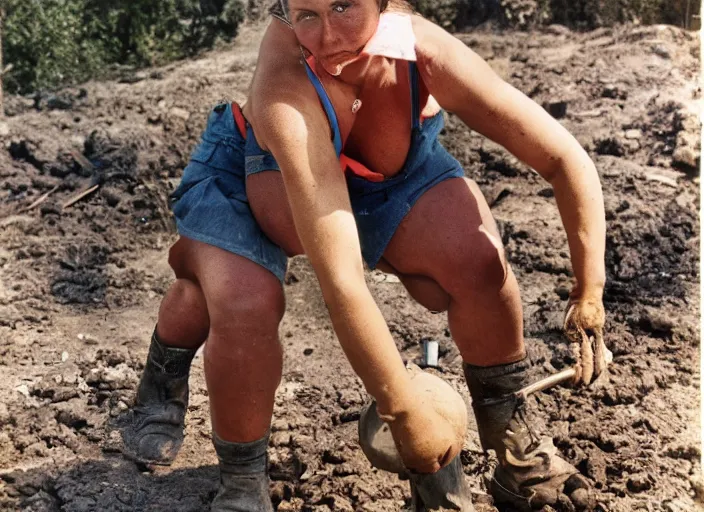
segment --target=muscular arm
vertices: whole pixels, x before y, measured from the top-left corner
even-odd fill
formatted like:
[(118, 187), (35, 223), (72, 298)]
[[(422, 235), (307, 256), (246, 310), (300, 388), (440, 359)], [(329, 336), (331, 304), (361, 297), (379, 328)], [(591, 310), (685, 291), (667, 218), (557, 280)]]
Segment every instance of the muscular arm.
[(579, 295), (601, 298), (605, 279), (604, 259), (605, 247), (605, 218), (602, 191), (594, 164), (580, 145), (568, 131), (537, 104), (496, 75), (486, 62), (455, 37), (427, 21), (419, 18), (414, 21), (418, 42), (417, 48), (419, 69), (428, 89), (442, 107), (458, 115), (466, 125), (500, 144), (539, 173), (553, 187), (557, 203), (567, 235)]
[(335, 331), (354, 370), (361, 378), (368, 392), (375, 398), (382, 413), (391, 416), (401, 413), (409, 407), (410, 396), (409, 377), (384, 320), (366, 285), (359, 240), (345, 182), (330, 137), (330, 129), (313, 87), (305, 74), (292, 32), (275, 20), (267, 31), (260, 50), (260, 56), (250, 97), (252, 118), (258, 141), (272, 152), (281, 168), (298, 235), (319, 280)]

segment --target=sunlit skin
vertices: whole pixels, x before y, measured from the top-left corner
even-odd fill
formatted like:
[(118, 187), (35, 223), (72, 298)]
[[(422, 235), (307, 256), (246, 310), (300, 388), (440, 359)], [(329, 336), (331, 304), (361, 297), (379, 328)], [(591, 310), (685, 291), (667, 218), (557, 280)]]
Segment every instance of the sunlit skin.
[(289, 18), (300, 45), (312, 54), (320, 65), (329, 73), (349, 83), (359, 76), (360, 68), (364, 67), (365, 62), (357, 62), (354, 67), (345, 71), (345, 65), (356, 59), (363, 48), (375, 32), (380, 14), (378, 3), (361, 0), (347, 0), (330, 2), (330, 0), (289, 0)]
[[(406, 465), (419, 471), (434, 472), (458, 450), (444, 421), (428, 408), (420, 408), (392, 336), (367, 287), (356, 226), (345, 180), (330, 138), (330, 126), (300, 59), (300, 43), (329, 72), (318, 72), (338, 115), (347, 154), (388, 177), (400, 171), (410, 145), (411, 121), (407, 63), (379, 57), (355, 58), (374, 32), (379, 16), (377, 0), (290, 0), (290, 16), (295, 30), (276, 20), (270, 24), (263, 39), (250, 95), (244, 110), (261, 146), (273, 153), (282, 171), (266, 171), (247, 178), (247, 194), (253, 212), (264, 232), (290, 254), (306, 253), (316, 273), (340, 344), (369, 393), (377, 399), (379, 411), (388, 416)], [(423, 84), (421, 106), (430, 115), (440, 106), (456, 114), (468, 127), (502, 145), (552, 184), (569, 243), (576, 282), (572, 299), (578, 304), (601, 304), (604, 282), (604, 211), (600, 184), (594, 165), (573, 137), (543, 109), (503, 80), (476, 54), (450, 34), (420, 16), (412, 16), (418, 67)], [(450, 330), (465, 362), (483, 367), (515, 361), (524, 356), (522, 308), (516, 279), (505, 259), (498, 230), (479, 188), (472, 180), (455, 178), (438, 184), (423, 194), (400, 225), (378, 267), (396, 273), (415, 299), (432, 311), (447, 311)], [(250, 441), (261, 437), (269, 426), (275, 390), (281, 375), (281, 351), (275, 336), (283, 310), (283, 291), (268, 272), (250, 261), (217, 248), (207, 251), (183, 237), (172, 251), (172, 259), (182, 264), (181, 293), (210, 317), (206, 367), (214, 430), (226, 441)], [(183, 319), (170, 318), (159, 318), (159, 334), (176, 344)], [(209, 276), (229, 274), (232, 286), (204, 286)], [(358, 97), (364, 106), (355, 114), (350, 107)], [(193, 345), (208, 325), (194, 333)], [(337, 77), (338, 65), (347, 63)]]

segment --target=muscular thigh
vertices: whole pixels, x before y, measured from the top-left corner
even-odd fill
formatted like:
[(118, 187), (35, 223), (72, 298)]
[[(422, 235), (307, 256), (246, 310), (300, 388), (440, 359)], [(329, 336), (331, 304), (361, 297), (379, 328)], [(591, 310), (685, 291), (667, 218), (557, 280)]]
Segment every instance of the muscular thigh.
[(211, 323), (233, 317), (239, 311), (257, 311), (274, 314), (279, 316), (283, 314), (283, 290), (277, 277), (271, 272), (255, 262), (217, 247), (182, 236), (170, 250), (169, 261), (176, 274), (197, 282), (204, 295), (210, 317)]
[(277, 171), (265, 171), (247, 176), (246, 182), (247, 197), (254, 216), (257, 222), (267, 236), (284, 250), (288, 256), (293, 256), (304, 252), (296, 231), (286, 193), (281, 173)]
[[(452, 296), (454, 288), (470, 285), (482, 277), (478, 274), (489, 270), (503, 273), (505, 265), (500, 235), (489, 208), (476, 183), (466, 178), (453, 178), (439, 183), (422, 195), (402, 222), (385, 251), (384, 257), (398, 272), (428, 276), (434, 280)], [(491, 269), (492, 261), (499, 262), (500, 268)]]

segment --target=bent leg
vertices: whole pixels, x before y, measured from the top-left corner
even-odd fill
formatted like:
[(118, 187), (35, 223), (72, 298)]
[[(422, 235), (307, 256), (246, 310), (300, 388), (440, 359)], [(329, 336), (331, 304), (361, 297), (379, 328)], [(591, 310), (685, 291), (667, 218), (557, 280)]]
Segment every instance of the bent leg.
[(525, 356), (521, 302), (517, 282), (505, 258), (498, 230), (483, 196), (474, 182), (460, 178), (443, 181), (423, 194), (399, 228), (384, 256), (402, 272), (425, 275), (435, 280), (450, 296), (448, 319), (451, 331), (465, 362), (464, 368), (483, 448), (495, 450), (500, 463), (493, 476), (490, 488), (497, 503), (509, 503), (522, 509), (536, 509), (570, 499), (574, 502), (584, 501), (588, 486), (575, 467), (561, 458), (550, 437), (541, 436), (527, 404), (514, 399), (514, 393), (530, 383), (530, 361)]
[(284, 312), (284, 298), (282, 286), (276, 276), (261, 266), (245, 258), (204, 243), (194, 242), (198, 247), (198, 255), (195, 259), (193, 269), (204, 294), (210, 321), (210, 330), (204, 352), (204, 364), (209, 396), (213, 429), (222, 440), (233, 442), (249, 442), (262, 438), (270, 426), (275, 392), (280, 381), (282, 369), (282, 349), (278, 340), (278, 326)]
[(209, 317), (205, 297), (195, 275), (192, 270), (193, 260), (198, 249), (198, 243), (186, 237), (181, 237), (171, 248), (169, 254), (169, 263), (177, 278), (167, 291), (160, 306), (156, 331), (159, 339), (166, 345), (180, 348), (197, 349), (202, 345), (207, 337), (209, 329)]
[(422, 195), (402, 222), (384, 253), (384, 257), (395, 269), (404, 274), (425, 276), (438, 284), (449, 295), (448, 318), (451, 332), (465, 362), (481, 366), (508, 363), (521, 359), (525, 353), (522, 330), (522, 311), (517, 281), (505, 259), (499, 233), (488, 206), (475, 183), (468, 179), (454, 178), (439, 183)]

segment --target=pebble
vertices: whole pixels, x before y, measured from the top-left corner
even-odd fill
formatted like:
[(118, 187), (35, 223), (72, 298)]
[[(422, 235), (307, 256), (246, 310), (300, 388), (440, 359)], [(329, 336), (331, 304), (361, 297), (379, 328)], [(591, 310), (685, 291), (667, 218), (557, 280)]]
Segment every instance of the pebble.
[(62, 362), (66, 362), (69, 358), (69, 355), (67, 351), (63, 351), (61, 355), (61, 360)]
[[(700, 475), (694, 475), (690, 477), (690, 483), (695, 494), (696, 499), (701, 502), (704, 502), (704, 478)], [(1, 419), (1, 413), (0, 416)]]
[(272, 433), (271, 440), (273, 446), (287, 446), (291, 444), (291, 434), (287, 432), (281, 431)]
[(172, 116), (180, 118), (186, 121), (190, 118), (191, 114), (186, 110), (178, 107), (175, 107), (171, 108), (170, 113)]
[(643, 134), (640, 130), (636, 129), (629, 129), (624, 134), (626, 139), (632, 140), (636, 140), (641, 139)]
[(11, 416), (10, 415), (9, 410), (6, 404), (1, 402), (0, 403), (0, 426), (1, 426), (9, 422)]
[(28, 386), (25, 384), (23, 384), (15, 388), (15, 390), (26, 397), (30, 397), (28, 396), (30, 395)]
[(649, 490), (652, 486), (649, 476), (641, 473), (630, 477), (627, 482), (627, 486), (630, 491), (636, 493), (645, 491)]
[(586, 489), (581, 488), (574, 491), (570, 496), (571, 500), (578, 510), (588, 510), (591, 508), (593, 508), (590, 502), (589, 493)]
[(675, 150), (673, 154), (673, 162), (677, 165), (681, 165), (693, 168), (697, 168), (697, 161), (698, 155), (694, 148), (687, 146), (678, 146)]

